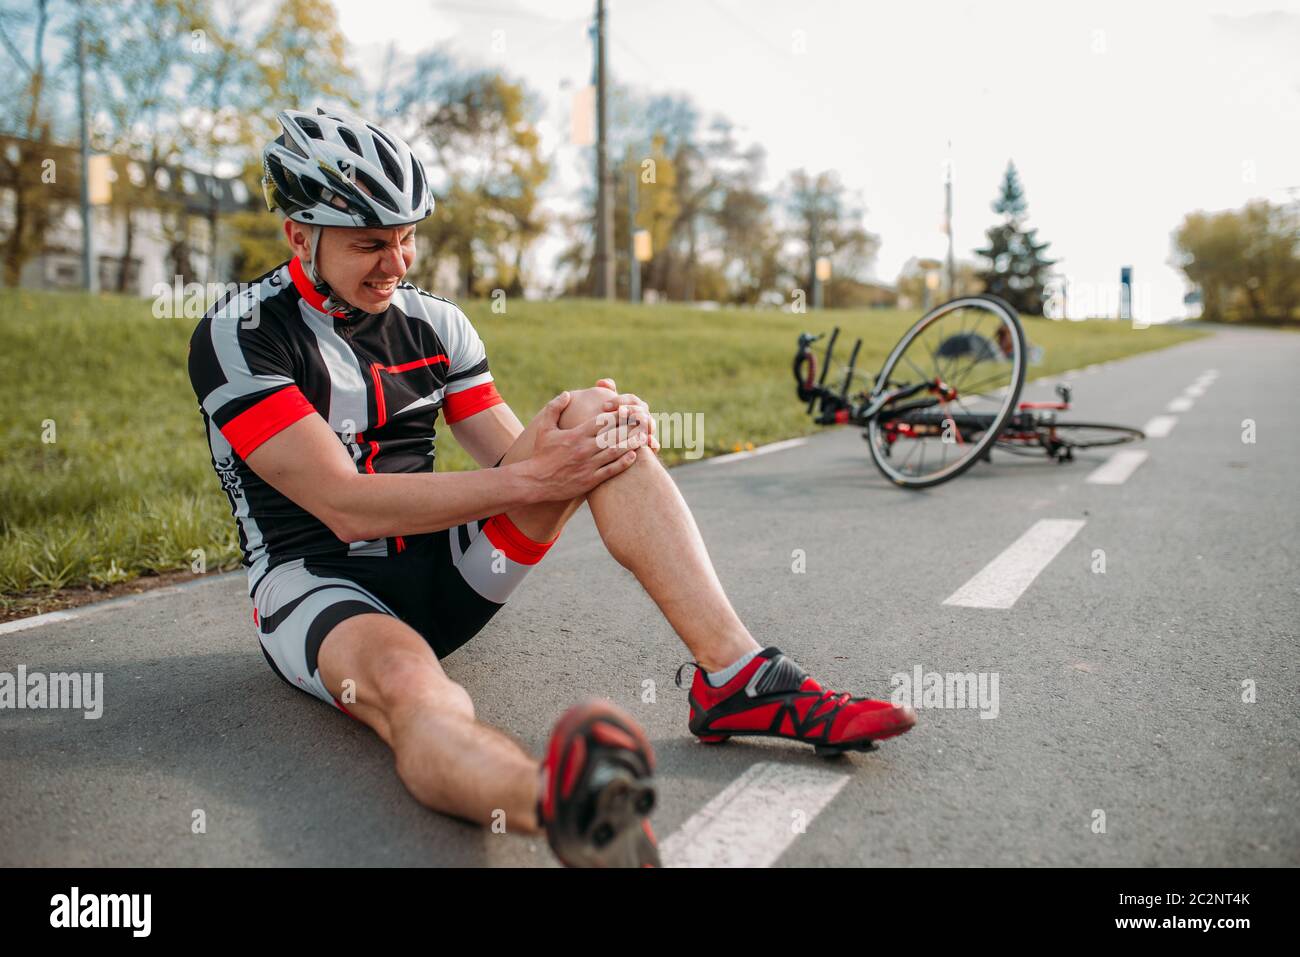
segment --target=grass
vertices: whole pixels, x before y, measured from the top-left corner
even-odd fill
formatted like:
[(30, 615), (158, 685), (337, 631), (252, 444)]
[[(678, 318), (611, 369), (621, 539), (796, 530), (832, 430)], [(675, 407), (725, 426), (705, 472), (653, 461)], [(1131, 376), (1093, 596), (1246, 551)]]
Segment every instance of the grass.
[[(0, 427), (0, 614), (39, 609), (41, 601), (62, 587), (103, 587), (144, 575), (191, 568), (200, 558), (209, 571), (238, 567), (239, 555), (229, 507), (211, 467), (200, 415), (186, 372), (186, 349), (196, 318), (157, 319), (145, 299), (0, 289), (0, 397), (7, 412)], [(524, 421), (560, 390), (586, 387), (605, 375), (647, 400), (655, 411), (704, 413), (706, 455), (817, 431), (794, 398), (790, 362), (798, 331), (840, 325), (845, 335), (865, 338), (859, 366), (874, 370), (917, 313), (901, 311), (861, 311), (803, 315), (735, 310), (708, 312), (677, 306), (642, 307), (586, 301), (510, 303), (505, 314), (494, 313), (487, 301), (464, 304), (484, 339), (500, 391)], [(1060, 323), (1030, 319), (1025, 322), (1029, 340), (1046, 348), (1046, 359), (1030, 373), (1039, 376), (1169, 345), (1200, 335), (1190, 330), (1155, 327), (1140, 331), (1110, 322)], [(438, 470), (473, 467), (446, 429), (438, 430)], [(666, 462), (682, 461), (683, 449), (664, 449)]]

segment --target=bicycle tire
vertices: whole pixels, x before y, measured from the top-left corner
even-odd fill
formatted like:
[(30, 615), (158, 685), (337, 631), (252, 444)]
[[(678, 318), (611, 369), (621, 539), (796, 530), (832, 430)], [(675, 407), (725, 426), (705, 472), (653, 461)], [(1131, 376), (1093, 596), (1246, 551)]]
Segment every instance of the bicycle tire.
[(1081, 441), (1068, 438), (1062, 442), (1058, 439), (1059, 444), (1078, 449), (1103, 447), (1122, 444), (1127, 442), (1146, 439), (1145, 434), (1142, 430), (1130, 427), (1107, 424), (1072, 422), (1057, 422), (1051, 427), (1056, 430), (1091, 430), (1101, 433), (1105, 433), (1106, 437), (1093, 440)]
[(931, 326), (950, 313), (966, 308), (983, 309), (992, 313), (1011, 329), (1013, 348), (1011, 381), (1000, 409), (994, 416), (993, 426), (976, 440), (966, 457), (935, 473), (922, 477), (911, 477), (892, 467), (880, 449), (881, 417), (877, 416), (867, 423), (865, 432), (872, 460), (883, 475), (899, 487), (918, 490), (936, 486), (959, 476), (975, 465), (994, 442), (1016, 410), (1026, 373), (1028, 349), (1016, 309), (1000, 298), (987, 293), (960, 297), (939, 305), (918, 319), (889, 354), (877, 378), (873, 399), (888, 387), (891, 374), (911, 343)]

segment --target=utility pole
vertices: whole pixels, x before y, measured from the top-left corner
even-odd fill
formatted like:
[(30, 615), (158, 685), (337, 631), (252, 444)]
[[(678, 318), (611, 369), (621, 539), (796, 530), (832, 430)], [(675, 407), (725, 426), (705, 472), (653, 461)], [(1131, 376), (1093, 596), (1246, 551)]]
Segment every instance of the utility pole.
[(597, 184), (596, 247), (594, 256), (595, 298), (613, 299), (615, 285), (615, 257), (613, 251), (613, 227), (612, 184), (609, 179), (607, 155), (606, 21), (605, 0), (597, 0), (596, 11), (595, 36), (597, 119), (596, 169)]
[(948, 142), (949, 154), (945, 166), (945, 220), (948, 244), (947, 251), (948, 299), (956, 298), (955, 277), (954, 242), (952, 216), (952, 174), (951, 141)]
[(630, 143), (627, 150), (628, 182), (629, 195), (628, 206), (628, 251), (629, 273), (629, 301), (633, 303), (639, 302), (641, 298), (640, 285), (640, 262), (637, 255), (636, 240), (637, 231), (636, 220), (638, 209), (638, 169)]
[(82, 226), (82, 260), (83, 288), (90, 293), (98, 291), (98, 278), (93, 269), (93, 213), (90, 203), (89, 133), (86, 100), (85, 71), (84, 0), (78, 0), (76, 42), (78, 103), (79, 107), (81, 180), (80, 185), (80, 207)]

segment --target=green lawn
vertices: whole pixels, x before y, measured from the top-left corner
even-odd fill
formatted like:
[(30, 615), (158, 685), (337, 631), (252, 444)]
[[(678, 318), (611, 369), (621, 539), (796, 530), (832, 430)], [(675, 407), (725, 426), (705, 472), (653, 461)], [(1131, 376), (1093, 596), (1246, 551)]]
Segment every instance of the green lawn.
[[(190, 568), (196, 549), (202, 549), (207, 570), (237, 567), (239, 557), (229, 507), (211, 468), (200, 416), (186, 373), (186, 347), (196, 319), (155, 319), (148, 301), (124, 297), (0, 290), (0, 395), (7, 411), (0, 428), (0, 611), (39, 610), (41, 598), (62, 587), (113, 584), (145, 573)], [(703, 413), (706, 455), (816, 431), (794, 395), (789, 365), (797, 332), (839, 324), (847, 335), (865, 338), (860, 367), (875, 369), (916, 312), (864, 311), (801, 315), (733, 310), (710, 312), (675, 306), (636, 307), (587, 301), (540, 303), (511, 302), (507, 314), (494, 314), (486, 301), (466, 304), (466, 311), (484, 338), (499, 389), (525, 422), (552, 395), (612, 375), (622, 389), (636, 391), (658, 412)], [(1114, 322), (1059, 323), (1026, 320), (1029, 340), (1046, 348), (1046, 361), (1030, 373), (1041, 375), (1177, 343), (1198, 333), (1158, 327), (1137, 331)], [(470, 461), (441, 429), (438, 469), (467, 468)], [(664, 449), (667, 462), (682, 461), (682, 449)], [(52, 420), (54, 442), (42, 441)]]

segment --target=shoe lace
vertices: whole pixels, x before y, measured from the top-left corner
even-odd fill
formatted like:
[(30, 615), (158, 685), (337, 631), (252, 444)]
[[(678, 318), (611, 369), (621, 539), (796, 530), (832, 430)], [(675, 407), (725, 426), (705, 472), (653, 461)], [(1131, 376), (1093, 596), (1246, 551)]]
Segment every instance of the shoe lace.
[(839, 692), (831, 690), (826, 690), (821, 695), (814, 711), (819, 709), (831, 699), (835, 701), (835, 708), (843, 707), (852, 697), (850, 693), (846, 692)]

